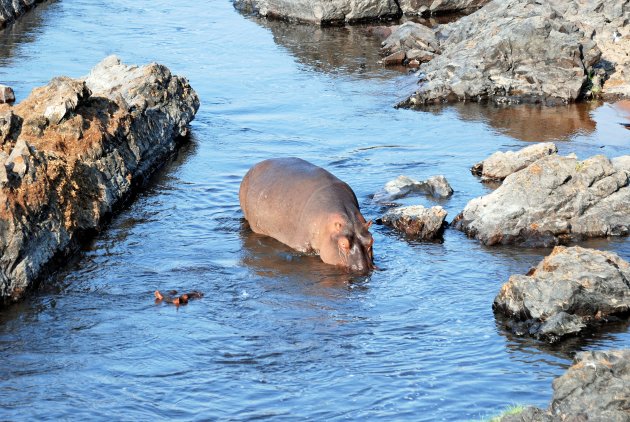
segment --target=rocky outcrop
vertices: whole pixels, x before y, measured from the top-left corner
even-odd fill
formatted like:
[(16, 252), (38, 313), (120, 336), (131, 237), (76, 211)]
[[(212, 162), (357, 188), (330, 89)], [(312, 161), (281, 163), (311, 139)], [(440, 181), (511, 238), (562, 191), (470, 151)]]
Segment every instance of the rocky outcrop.
[(471, 172), (476, 176), (480, 176), (482, 181), (502, 181), (509, 175), (526, 167), (535, 161), (545, 156), (557, 153), (557, 147), (552, 143), (541, 143), (532, 145), (517, 151), (497, 152), (481, 162), (477, 163), (471, 168)]
[(264, 17), (319, 24), (323, 25), (358, 22), (399, 17), (403, 14), (414, 16), (427, 16), (446, 13), (472, 11), (480, 7), (490, 0), (233, 0), (234, 4), (237, 9), (247, 13), (254, 13)]
[(382, 44), (381, 53), (385, 57), (383, 63), (387, 65), (408, 64), (415, 61), (412, 65), (418, 65), (432, 60), (439, 51), (439, 43), (432, 29), (420, 24), (413, 22), (406, 22), (395, 29), (392, 34), (388, 36)]
[(441, 237), (446, 225), (445, 220), (447, 213), (442, 207), (438, 206), (428, 208), (418, 205), (395, 208), (387, 212), (377, 223), (383, 224), (394, 228), (411, 238), (421, 240), (433, 240)]
[(576, 100), (584, 93), (592, 66), (599, 61), (601, 54), (594, 41), (589, 38), (573, 23), (565, 19), (548, 3), (535, 0), (494, 0), (478, 11), (453, 23), (439, 26), (435, 33), (440, 42), (441, 54), (420, 67), (423, 77), (419, 89), (402, 106), (418, 106), (449, 101), (481, 101), (490, 100), (499, 103), (541, 102), (550, 103), (568, 103)]
[(3, 28), (18, 18), (23, 14), (29, 10), (45, 0), (0, 0), (0, 28)]
[(177, 146), (179, 142), (188, 132), (188, 124), (193, 118), (199, 106), (199, 99), (185, 79), (172, 75), (166, 67), (156, 64), (139, 67), (124, 65), (114, 56), (104, 59), (85, 79), (55, 78), (47, 85), (34, 90), (28, 98), (13, 107), (0, 105), (0, 130), (2, 143), (0, 173), (0, 299), (5, 302), (18, 299), (51, 268), (57, 259), (67, 255), (85, 238), (100, 229), (109, 216), (130, 196), (135, 187), (141, 185)]
[(327, 24), (350, 23), (371, 20), (396, 17), (400, 15), (400, 10), (395, 0), (234, 0), (235, 7), (243, 12), (255, 13), (261, 16), (326, 25)]
[(379, 203), (390, 203), (395, 200), (400, 199), (413, 194), (426, 194), (438, 198), (447, 198), (453, 194), (453, 190), (444, 176), (441, 175), (429, 177), (426, 181), (418, 181), (402, 175), (397, 178), (387, 183), (383, 189), (374, 195), (373, 200)]
[(601, 60), (596, 64), (590, 74), (589, 89), (588, 94), (592, 96), (609, 97), (630, 97), (630, 0), (593, 0), (589, 1), (571, 0), (551, 0), (550, 2), (557, 11), (568, 21), (574, 24), (591, 39), (596, 42), (597, 46), (602, 52)]
[(539, 422), (574, 421), (599, 421), (622, 422), (630, 421), (630, 354), (630, 350), (621, 350), (581, 352), (577, 354), (571, 367), (561, 376), (555, 379), (553, 383), (553, 397), (549, 408), (545, 410), (531, 407), (518, 414), (502, 417), (500, 422)]
[(477, 9), (485, 4), (490, 0), (399, 0), (398, 3), (402, 12), (406, 15), (415, 16), (424, 15), (431, 15), (443, 13), (447, 13), (467, 11)]
[(515, 244), (523, 246), (551, 246), (592, 237), (618, 236), (627, 234), (630, 230), (630, 203), (629, 170), (627, 166), (627, 159), (619, 158), (612, 162), (601, 154), (582, 161), (573, 156), (549, 155), (536, 161), (524, 169), (508, 176), (500, 187), (488, 195), (471, 200), (453, 222), (453, 226), (487, 245), (506, 244)]
[(577, 247), (558, 246), (536, 267), (526, 275), (513, 275), (501, 289), (494, 301), (493, 310), (506, 319), (508, 328), (520, 335), (527, 335), (553, 342), (567, 335), (575, 335), (587, 327), (601, 324), (627, 316), (630, 312), (630, 265), (615, 253)]

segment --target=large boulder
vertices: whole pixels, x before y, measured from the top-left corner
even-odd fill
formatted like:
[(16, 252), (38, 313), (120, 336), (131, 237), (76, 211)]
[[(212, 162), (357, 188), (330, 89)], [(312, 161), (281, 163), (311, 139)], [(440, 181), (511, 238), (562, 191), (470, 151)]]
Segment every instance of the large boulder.
[(264, 17), (284, 19), (319, 24), (351, 23), (382, 18), (392, 18), (400, 15), (400, 10), (395, 0), (234, 0), (234, 4), (237, 9), (247, 12), (254, 13)]
[(18, 18), (29, 10), (37, 5), (37, 3), (41, 3), (46, 0), (0, 0), (0, 28), (3, 28)]
[(481, 177), (482, 181), (502, 181), (509, 175), (526, 167), (535, 161), (545, 156), (557, 153), (557, 148), (554, 143), (540, 143), (529, 146), (517, 151), (496, 152), (486, 159), (476, 164), (470, 169), (473, 174)]
[(502, 417), (500, 422), (536, 422), (587, 421), (630, 422), (630, 354), (630, 350), (597, 351), (581, 352), (577, 354), (572, 365), (564, 374), (553, 381), (553, 397), (549, 408), (545, 410), (531, 407), (518, 414)]
[(518, 334), (531, 336), (553, 342), (567, 335), (575, 335), (587, 327), (604, 323), (627, 315), (630, 310), (630, 265), (615, 253), (577, 247), (558, 246), (536, 267), (526, 275), (513, 275), (501, 289), (494, 301), (493, 308), (498, 314), (507, 319), (507, 326)]
[(423, 78), (416, 93), (399, 105), (413, 107), (450, 101), (481, 101), (490, 100), (499, 103), (542, 102), (552, 104), (574, 102), (588, 89), (590, 72), (593, 65), (599, 61), (601, 54), (594, 41), (585, 35), (576, 24), (566, 19), (548, 2), (533, 0), (493, 0), (478, 11), (453, 23), (439, 26), (435, 33), (440, 42), (441, 54), (419, 67)]
[(627, 235), (630, 230), (630, 194), (628, 161), (620, 158), (613, 161), (599, 154), (581, 162), (574, 156), (549, 155), (538, 160), (521, 170), (508, 176), (500, 187), (488, 195), (471, 200), (453, 222), (453, 226), (487, 245), (506, 244), (515, 244), (523, 246), (552, 246), (586, 238)]
[(420, 205), (395, 208), (389, 210), (376, 222), (392, 227), (408, 236), (410, 238), (420, 240), (433, 240), (441, 237), (446, 225), (445, 220), (447, 213), (441, 206), (435, 206), (430, 208), (426, 208)]
[(0, 182), (0, 302), (17, 300), (61, 258), (72, 252), (84, 239), (100, 229), (108, 218), (165, 160), (180, 145), (199, 106), (199, 99), (185, 79), (175, 76), (164, 66), (153, 64), (140, 67), (124, 65), (113, 55), (97, 65), (87, 77), (82, 79), (55, 78), (48, 85), (34, 90), (28, 98), (15, 106), (0, 105), (0, 115), (6, 123), (2, 139)]

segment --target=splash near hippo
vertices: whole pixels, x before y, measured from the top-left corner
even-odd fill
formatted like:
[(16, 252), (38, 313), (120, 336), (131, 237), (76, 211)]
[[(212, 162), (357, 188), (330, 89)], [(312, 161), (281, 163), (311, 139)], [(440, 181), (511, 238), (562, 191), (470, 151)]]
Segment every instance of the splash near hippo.
[(281, 158), (262, 161), (251, 168), (241, 182), (239, 196), (241, 208), (251, 228), (254, 232), (272, 237), (296, 250), (307, 253), (317, 253), (325, 263), (342, 267), (354, 272), (365, 273), (374, 269), (372, 248), (373, 239), (368, 229), (372, 223), (366, 221), (360, 212), (356, 195), (348, 185), (327, 171), (299, 158)]

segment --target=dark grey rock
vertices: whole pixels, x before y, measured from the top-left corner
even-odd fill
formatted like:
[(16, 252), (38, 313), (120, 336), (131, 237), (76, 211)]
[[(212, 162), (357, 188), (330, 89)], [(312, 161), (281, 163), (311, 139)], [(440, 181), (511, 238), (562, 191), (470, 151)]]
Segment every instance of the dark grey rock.
[(513, 326), (518, 328), (517, 334), (524, 334), (526, 329), (529, 335), (552, 342), (568, 335), (575, 335), (587, 327), (602, 324), (610, 319), (614, 320), (626, 316), (630, 310), (630, 265), (614, 253), (578, 247), (565, 247), (559, 246), (527, 275), (512, 275), (494, 300), (493, 308), (499, 314), (517, 323)]
[(395, 208), (388, 211), (381, 219), (382, 223), (406, 234), (408, 237), (421, 240), (433, 240), (441, 237), (445, 227), (445, 220), (447, 213), (442, 207), (438, 206), (427, 208), (419, 206), (410, 206)]
[(500, 422), (580, 422), (584, 421), (603, 422), (630, 422), (630, 349), (620, 350), (581, 352), (577, 354), (572, 365), (564, 374), (553, 381), (553, 396), (549, 409), (545, 410), (533, 407), (529, 407), (519, 414), (502, 417)]
[(622, 168), (616, 168), (608, 158), (600, 155), (581, 161), (572, 156), (549, 155), (538, 160), (521, 170), (508, 176), (500, 187), (488, 195), (471, 200), (453, 222), (453, 226), (487, 245), (506, 244), (515, 244), (523, 246), (551, 246), (587, 238), (626, 235), (630, 230), (630, 201), (629, 172)]
[(41, 3), (46, 0), (0, 0), (0, 28), (3, 28), (9, 24), (17, 19), (29, 10), (36, 6), (37, 3)]

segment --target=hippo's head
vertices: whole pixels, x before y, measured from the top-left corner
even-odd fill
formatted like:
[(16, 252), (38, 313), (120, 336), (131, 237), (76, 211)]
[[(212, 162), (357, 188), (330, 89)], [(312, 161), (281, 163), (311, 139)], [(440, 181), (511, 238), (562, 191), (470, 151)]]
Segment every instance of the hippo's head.
[(373, 238), (371, 234), (368, 230), (372, 223), (371, 221), (367, 222), (362, 218), (353, 224), (345, 219), (337, 220), (332, 223), (330, 232), (321, 246), (320, 253), (321, 259), (326, 263), (344, 267), (353, 272), (362, 273), (366, 273), (374, 269), (372, 248), (373, 244)]

